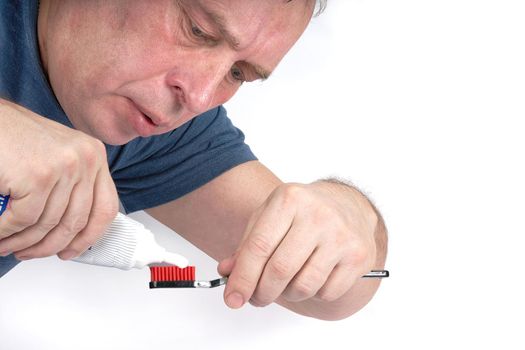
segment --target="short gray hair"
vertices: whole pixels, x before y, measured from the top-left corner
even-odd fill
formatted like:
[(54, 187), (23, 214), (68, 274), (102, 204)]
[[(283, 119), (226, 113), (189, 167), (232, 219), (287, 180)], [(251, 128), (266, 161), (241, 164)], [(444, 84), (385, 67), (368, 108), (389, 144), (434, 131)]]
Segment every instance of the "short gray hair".
[(328, 0), (316, 0), (316, 9), (314, 12), (314, 17), (319, 15), (324, 11), (327, 6), (327, 4)]
[[(315, 0), (315, 5), (313, 17), (315, 17), (319, 15), (324, 11), (327, 6), (327, 4), (328, 0)], [(291, 2), (293, 0), (287, 0), (287, 2)]]

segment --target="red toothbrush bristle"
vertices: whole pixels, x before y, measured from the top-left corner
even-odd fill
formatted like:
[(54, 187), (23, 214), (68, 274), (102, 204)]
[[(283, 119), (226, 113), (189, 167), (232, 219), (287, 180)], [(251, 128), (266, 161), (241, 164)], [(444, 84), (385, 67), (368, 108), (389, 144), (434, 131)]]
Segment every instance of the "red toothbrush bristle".
[(195, 266), (189, 266), (185, 268), (180, 268), (176, 266), (150, 266), (151, 280), (152, 282), (159, 281), (167, 281), (190, 280), (195, 280)]

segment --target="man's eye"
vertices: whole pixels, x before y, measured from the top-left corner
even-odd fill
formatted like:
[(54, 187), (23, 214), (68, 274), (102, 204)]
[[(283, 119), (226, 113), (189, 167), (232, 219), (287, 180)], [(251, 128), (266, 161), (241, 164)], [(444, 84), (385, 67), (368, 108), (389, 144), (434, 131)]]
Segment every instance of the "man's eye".
[(234, 79), (241, 82), (244, 82), (245, 80), (244, 74), (241, 69), (236, 66), (233, 66), (231, 69), (231, 74)]
[(202, 38), (206, 38), (206, 34), (197, 26), (194, 24), (192, 24), (191, 27), (192, 34), (197, 37)]
[(193, 23), (191, 23), (191, 34), (194, 38), (200, 42), (203, 42), (207, 45), (213, 46), (217, 44), (218, 43), (217, 39), (207, 33), (198, 26)]

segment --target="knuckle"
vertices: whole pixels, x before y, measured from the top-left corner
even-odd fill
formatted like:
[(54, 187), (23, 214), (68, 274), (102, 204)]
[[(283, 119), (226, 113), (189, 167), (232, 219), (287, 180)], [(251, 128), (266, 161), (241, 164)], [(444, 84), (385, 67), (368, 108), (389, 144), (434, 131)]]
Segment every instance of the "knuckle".
[(91, 137), (81, 133), (81, 136), (77, 145), (77, 151), (83, 164), (88, 168), (95, 168), (101, 159), (105, 159), (106, 155), (106, 150), (104, 144), (99, 140)]
[(354, 266), (361, 266), (368, 263), (368, 262), (371, 258), (371, 254), (369, 250), (362, 244), (355, 244), (352, 249), (352, 262)]
[(90, 146), (88, 154), (96, 159), (99, 157), (105, 158), (106, 156), (106, 148), (103, 142), (95, 138), (90, 138)]
[(91, 213), (93, 218), (98, 221), (104, 222), (109, 224), (116, 216), (119, 211), (119, 206), (118, 197), (112, 197), (103, 201), (103, 204), (98, 205), (93, 208)]
[(51, 256), (55, 254), (58, 250), (54, 248), (54, 246), (48, 243), (41, 243), (43, 244), (39, 244), (32, 249), (26, 253), (23, 253), (23, 256), (27, 258), (42, 258)]
[(322, 289), (324, 290), (320, 290), (316, 295), (321, 301), (327, 302), (331, 302), (335, 301), (340, 298), (340, 297), (339, 293), (329, 289)]
[[(66, 255), (66, 253), (65, 251), (61, 251), (56, 254), (58, 258), (64, 261), (68, 261), (71, 259), (71, 255)], [(73, 249), (69, 249), (67, 254), (74, 254), (74, 256), (77, 256), (79, 252)]]
[(355, 240), (352, 236), (348, 229), (340, 228), (333, 228), (331, 232), (332, 236), (329, 245), (332, 249), (335, 255), (338, 256), (345, 254), (345, 252), (353, 250), (355, 245)]
[(61, 155), (62, 167), (62, 176), (64, 176), (70, 179), (75, 177), (78, 171), (80, 165), (80, 161), (78, 155), (74, 152), (71, 150), (67, 150)]
[(41, 222), (39, 224), (40, 227), (49, 231), (58, 225), (59, 225), (61, 218), (60, 216), (54, 216), (50, 217), (45, 219), (46, 220), (41, 220)]
[(280, 280), (284, 280), (289, 279), (293, 272), (292, 268), (288, 262), (281, 259), (273, 259), (269, 262), (268, 266), (270, 274), (276, 278)]
[(228, 283), (232, 286), (231, 290), (235, 290), (239, 291), (243, 295), (252, 295), (258, 281), (252, 279), (248, 274), (244, 273), (239, 273), (232, 276), (230, 276)]
[(40, 232), (45, 234), (49, 232), (58, 226), (60, 222), (60, 219), (58, 218), (54, 218), (44, 221), (38, 223), (36, 227)]
[(71, 237), (61, 229), (56, 228), (52, 233), (48, 235), (39, 243), (35, 247), (32, 254), (36, 257), (45, 257), (54, 255), (61, 251), (68, 245), (71, 240)]
[(247, 245), (247, 250), (252, 254), (258, 257), (263, 258), (267, 258), (271, 255), (273, 251), (273, 247), (268, 240), (261, 236), (255, 236), (248, 240)]
[(305, 193), (303, 186), (299, 184), (291, 183), (290, 183), (283, 185), (280, 189), (280, 194), (284, 205), (285, 204), (292, 203), (296, 202), (300, 200), (304, 197)]
[(82, 160), (85, 165), (89, 168), (95, 168), (97, 164), (99, 155), (99, 150), (98, 152), (97, 147), (91, 147), (85, 146), (82, 151)]
[(15, 258), (19, 260), (28, 259), (33, 259), (34, 257), (32, 252), (27, 252), (23, 251), (25, 252), (15, 252), (14, 254)]
[(86, 226), (88, 221), (87, 217), (82, 216), (82, 217), (68, 219), (61, 221), (59, 225), (61, 229), (60, 231), (66, 236), (76, 235), (79, 232), (83, 230)]
[(65, 260), (60, 257), (59, 252), (61, 252), (69, 245), (71, 241), (70, 237), (67, 237), (63, 232), (57, 233), (63, 236), (52, 235), (47, 236), (44, 240), (37, 244), (32, 252), (33, 256), (38, 258), (42, 257), (46, 257), (56, 255), (63, 260)]
[(249, 299), (250, 304), (256, 307), (264, 307), (272, 303), (274, 301), (269, 299), (258, 295), (254, 295)]
[(118, 213), (119, 211), (119, 205), (117, 197), (115, 197), (114, 200), (109, 200), (103, 211), (104, 215), (105, 213), (105, 218), (109, 221), (113, 220)]
[(110, 208), (108, 209), (103, 209), (99, 210), (95, 213), (91, 213), (93, 214), (89, 220), (93, 222), (99, 223), (105, 227), (106, 228), (110, 225), (115, 218), (118, 212), (118, 210), (114, 210)]
[(294, 293), (298, 298), (303, 299), (310, 297), (315, 295), (317, 283), (315, 277), (307, 276), (301, 276), (294, 281), (293, 285)]
[(33, 169), (32, 180), (33, 182), (34, 180), (35, 187), (48, 187), (53, 181), (54, 174), (51, 168), (44, 166), (40, 167), (36, 167)]
[(94, 148), (97, 149), (95, 150), (101, 154), (105, 155), (106, 151), (106, 148), (104, 144), (101, 140), (91, 137), (90, 139)]
[(265, 305), (259, 301), (255, 296), (252, 296), (249, 300), (249, 302), (252, 306), (257, 307), (262, 307)]

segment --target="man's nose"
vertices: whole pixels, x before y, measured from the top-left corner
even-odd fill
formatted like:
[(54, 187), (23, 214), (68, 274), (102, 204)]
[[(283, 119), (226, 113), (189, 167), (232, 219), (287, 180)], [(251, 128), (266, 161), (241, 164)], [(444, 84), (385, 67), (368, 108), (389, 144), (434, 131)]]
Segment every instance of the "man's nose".
[(196, 114), (200, 114), (210, 109), (217, 93), (219, 87), (231, 68), (232, 63), (225, 59), (213, 60), (202, 59), (192, 62), (187, 62), (183, 65), (179, 65), (168, 73), (167, 80), (178, 100), (178, 102), (185, 106), (188, 110)]

